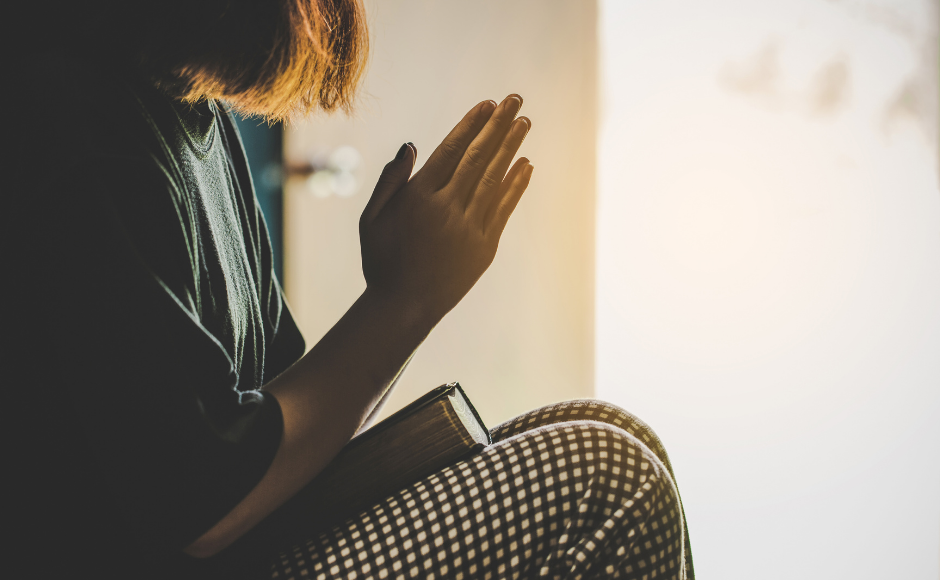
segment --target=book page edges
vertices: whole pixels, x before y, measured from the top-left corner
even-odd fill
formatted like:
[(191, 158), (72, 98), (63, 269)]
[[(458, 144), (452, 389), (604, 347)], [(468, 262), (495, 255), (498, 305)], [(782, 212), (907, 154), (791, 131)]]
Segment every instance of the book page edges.
[[(486, 445), (490, 444), (491, 440), (488, 432), (478, 419), (466, 399), (463, 395), (460, 388), (455, 388), (448, 396), (450, 402), (452, 411), (463, 427), (461, 434), (468, 438), (467, 444), (471, 446), (475, 444), (479, 444)], [(459, 426), (454, 426), (460, 430)]]

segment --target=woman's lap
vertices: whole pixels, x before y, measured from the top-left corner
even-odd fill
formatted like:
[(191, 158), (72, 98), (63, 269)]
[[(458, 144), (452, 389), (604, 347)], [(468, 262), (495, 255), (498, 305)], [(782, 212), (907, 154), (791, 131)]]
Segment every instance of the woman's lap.
[(492, 429), (494, 443), (479, 454), (413, 484), (336, 527), (278, 556), (272, 567), (272, 578), (559, 578), (619, 577), (624, 578), (690, 578), (691, 563), (681, 506), (661, 443), (646, 425), (618, 408), (595, 401), (576, 401), (538, 409)]

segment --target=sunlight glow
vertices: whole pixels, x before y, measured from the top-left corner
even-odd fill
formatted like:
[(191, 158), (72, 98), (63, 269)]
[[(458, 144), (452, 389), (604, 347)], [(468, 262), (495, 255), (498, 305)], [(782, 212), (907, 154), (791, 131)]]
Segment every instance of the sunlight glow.
[(940, 576), (940, 194), (937, 177), (937, 3), (929, 0), (867, 2), (811, 0), (620, 1), (601, 1), (601, 112), (598, 143), (596, 342), (597, 394), (635, 412), (655, 428), (670, 450), (688, 515), (697, 572), (704, 578), (738, 579), (895, 578), (935, 580)]

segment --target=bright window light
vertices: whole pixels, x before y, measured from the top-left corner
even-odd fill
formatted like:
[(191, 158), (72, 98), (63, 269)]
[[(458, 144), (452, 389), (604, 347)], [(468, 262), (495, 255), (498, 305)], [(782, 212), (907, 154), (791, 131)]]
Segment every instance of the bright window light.
[(937, 175), (937, 3), (933, 1), (717, 0), (601, 1), (601, 101), (598, 150), (596, 337), (597, 394), (637, 413), (655, 428), (671, 453), (688, 516), (696, 567), (700, 577), (725, 580), (940, 579), (940, 198)]

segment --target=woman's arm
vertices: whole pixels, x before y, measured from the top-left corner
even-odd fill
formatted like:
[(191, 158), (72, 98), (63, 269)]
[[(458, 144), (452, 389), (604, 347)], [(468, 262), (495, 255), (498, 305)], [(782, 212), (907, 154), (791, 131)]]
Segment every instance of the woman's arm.
[(512, 94), (497, 107), (491, 100), (481, 103), (466, 115), (412, 178), (416, 150), (404, 145), (396, 158), (386, 166), (360, 221), (363, 270), (368, 287), (343, 317), (310, 352), (264, 388), (278, 399), (283, 413), (284, 430), (278, 451), (262, 480), (232, 511), (184, 551), (192, 556), (209, 557), (224, 549), (301, 489), (329, 463), (366, 420), (427, 334), (464, 296), (493, 260), (500, 236), (509, 217), (528, 184), (533, 167), (522, 157), (509, 171), (509, 165), (531, 125), (527, 118), (515, 119), (523, 100)]
[(376, 404), (371, 410), (363, 423), (359, 427), (355, 435), (357, 436), (371, 427), (377, 419), (388, 400), (391, 394), (414, 355), (405, 361), (399, 372), (389, 385), (389, 386), (381, 396)]

